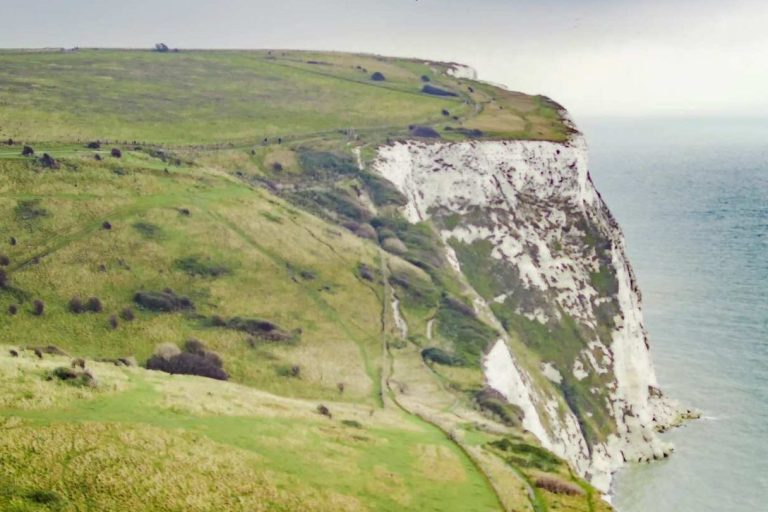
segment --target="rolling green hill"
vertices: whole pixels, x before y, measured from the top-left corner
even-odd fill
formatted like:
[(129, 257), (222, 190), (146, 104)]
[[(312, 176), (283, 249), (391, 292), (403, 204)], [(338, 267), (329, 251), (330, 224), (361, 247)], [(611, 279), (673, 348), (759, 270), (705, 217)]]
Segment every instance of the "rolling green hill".
[[(404, 199), (392, 185), (365, 168), (377, 145), (403, 137), (564, 139), (569, 134), (553, 102), (446, 75), (448, 64), (350, 54), (270, 51), (196, 51), (82, 50), (70, 52), (0, 51), (0, 380), (0, 508), (7, 510), (373, 510), (608, 510), (595, 492), (521, 428), (515, 410), (484, 393), (479, 353), (496, 332), (466, 310), (463, 279), (439, 255), (440, 240), (431, 224), (408, 224), (398, 211)], [(170, 374), (145, 368), (189, 364), (217, 378)], [(462, 357), (460, 365), (442, 364), (439, 350), (422, 357), (428, 345)], [(391, 306), (396, 293), (410, 332), (401, 332)], [(422, 93), (425, 83), (456, 96)]]

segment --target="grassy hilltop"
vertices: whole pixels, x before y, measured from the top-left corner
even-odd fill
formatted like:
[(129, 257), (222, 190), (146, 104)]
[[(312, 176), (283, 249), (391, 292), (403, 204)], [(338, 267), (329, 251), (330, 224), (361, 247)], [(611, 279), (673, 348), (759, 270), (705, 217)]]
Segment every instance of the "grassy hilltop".
[[(84, 50), (70, 52), (0, 51), (0, 489), (0, 510), (57, 510), (457, 510), (607, 510), (591, 488), (520, 428), (520, 413), (483, 388), (480, 355), (497, 334), (466, 307), (464, 280), (439, 255), (440, 240), (431, 224), (409, 225), (398, 212), (405, 200), (393, 186), (365, 168), (377, 145), (396, 138), (438, 136), (446, 140), (512, 138), (563, 140), (568, 134), (554, 102), (448, 76), (448, 64), (360, 55), (282, 51), (193, 51), (171, 52)], [(145, 369), (181, 364), (222, 380)], [(392, 309), (396, 297), (408, 328), (404, 333)]]

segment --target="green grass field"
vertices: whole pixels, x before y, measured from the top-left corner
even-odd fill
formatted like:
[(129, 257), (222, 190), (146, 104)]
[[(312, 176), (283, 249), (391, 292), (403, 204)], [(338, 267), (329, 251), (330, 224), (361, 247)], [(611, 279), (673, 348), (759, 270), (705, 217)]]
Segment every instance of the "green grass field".
[[(484, 386), (478, 357), (493, 331), (480, 320), (460, 312), (465, 283), (439, 255), (441, 242), (431, 224), (410, 225), (399, 214), (400, 193), (357, 165), (371, 159), (378, 144), (408, 136), (409, 125), (431, 125), (448, 141), (471, 136), (459, 128), (483, 130), (482, 138), (562, 139), (568, 135), (555, 106), (545, 100), (446, 76), (446, 64), (351, 54), (267, 51), (153, 53), (148, 51), (84, 50), (73, 52), (0, 52), (0, 142), (0, 180), (0, 462), (0, 509), (23, 511), (54, 510), (368, 510), (375, 511), (606, 510), (604, 503), (563, 464), (532, 464), (537, 442), (517, 427), (504, 425), (476, 408), (471, 397)], [(230, 382), (144, 370), (158, 344), (181, 345), (194, 338), (217, 356)], [(91, 388), (50, 376), (55, 368), (69, 365), (73, 358), (84, 358), (97, 383)], [(136, 302), (136, 294), (166, 291), (191, 303), (171, 311), (149, 310)], [(420, 351), (430, 345), (468, 359), (462, 368), (425, 363)], [(536, 483), (542, 475), (584, 490), (571, 495), (548, 491)], [(445, 98), (421, 94), (422, 76), (458, 96)], [(405, 340), (393, 320), (392, 300), (396, 295), (410, 332)], [(274, 323), (278, 337), (243, 331), (248, 321)], [(135, 357), (140, 367), (118, 367), (104, 360)], [(68, 355), (35, 354), (31, 349), (48, 345)], [(500, 450), (492, 443), (515, 438), (511, 451)], [(34, 147), (35, 156), (21, 156), (24, 143)], [(320, 404), (329, 408), (332, 418), (317, 413)], [(384, 73), (386, 81), (370, 80), (374, 71)], [(72, 305), (98, 303), (92, 312)], [(46, 166), (44, 152), (56, 161)], [(85, 147), (99, 139), (101, 148)]]
[[(539, 99), (523, 95), (513, 96), (494, 88), (469, 94), (467, 85), (440, 73), (439, 65), (423, 62), (395, 60), (363, 55), (252, 51), (186, 51), (178, 53), (160, 53), (149, 51), (81, 50), (73, 52), (0, 51), (0, 139), (12, 138), (27, 142), (72, 142), (96, 140), (182, 145), (221, 143), (258, 143), (265, 137), (291, 139), (320, 135), (335, 137), (339, 130), (353, 130), (377, 138), (407, 133), (408, 124), (460, 125), (481, 110), (484, 112), (471, 125), (506, 137), (562, 139), (564, 132), (556, 112), (541, 108)], [(459, 97), (443, 98), (421, 93), (421, 75), (433, 77), (436, 84), (456, 92)], [(369, 76), (377, 70), (387, 78), (381, 82), (372, 81)], [(456, 122), (444, 118), (443, 109), (460, 118)]]

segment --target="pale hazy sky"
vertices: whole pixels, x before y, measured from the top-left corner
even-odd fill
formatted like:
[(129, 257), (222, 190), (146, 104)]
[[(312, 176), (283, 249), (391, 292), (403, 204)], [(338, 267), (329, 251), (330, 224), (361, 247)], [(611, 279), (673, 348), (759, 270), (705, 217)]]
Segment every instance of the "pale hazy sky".
[(579, 116), (602, 115), (768, 116), (768, 0), (670, 0), (666, 1), (590, 0), (230, 0), (0, 0), (0, 48), (61, 46), (148, 47), (160, 41), (182, 48), (297, 48), (360, 51), (458, 61), (475, 66), (482, 79), (503, 83), (518, 91), (547, 94)]

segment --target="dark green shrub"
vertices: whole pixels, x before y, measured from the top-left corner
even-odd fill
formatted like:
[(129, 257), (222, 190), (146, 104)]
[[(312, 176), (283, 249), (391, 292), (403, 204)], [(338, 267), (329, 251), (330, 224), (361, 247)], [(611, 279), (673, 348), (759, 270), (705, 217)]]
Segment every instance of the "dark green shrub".
[(93, 313), (97, 313), (102, 311), (103, 307), (102, 303), (99, 298), (95, 297), (90, 297), (87, 301), (85, 305), (85, 310)]
[(28, 221), (48, 216), (49, 212), (44, 208), (40, 206), (41, 200), (39, 199), (32, 199), (28, 200), (23, 200), (17, 201), (17, 204), (14, 210), (16, 219), (20, 221)]
[(515, 441), (506, 437), (489, 443), (490, 446), (504, 453), (505, 459), (513, 465), (518, 466), (535, 468), (547, 472), (551, 472), (557, 469), (563, 462), (550, 452), (540, 447), (521, 442)]
[(33, 302), (32, 310), (32, 314), (36, 316), (42, 316), (44, 312), (45, 306), (43, 301), (39, 299), (35, 299)]
[(183, 374), (200, 376), (218, 380), (228, 380), (228, 374), (210, 358), (196, 354), (185, 352), (166, 358), (155, 355), (148, 360), (146, 365), (147, 369), (161, 371), (172, 374)]
[(28, 492), (25, 497), (30, 501), (42, 505), (51, 506), (55, 506), (63, 502), (63, 498), (57, 493), (53, 491), (37, 489)]
[(172, 312), (190, 310), (194, 309), (194, 305), (190, 299), (186, 297), (176, 295), (172, 290), (166, 290), (161, 292), (149, 291), (151, 292), (139, 292), (134, 295), (134, 302), (140, 307), (147, 310), (158, 312)]
[(299, 163), (306, 174), (316, 178), (334, 178), (343, 176), (356, 175), (359, 171), (356, 162), (348, 155), (341, 155), (337, 153), (318, 151), (307, 149), (299, 149)]
[(147, 222), (136, 222), (131, 226), (137, 231), (144, 237), (148, 239), (152, 239), (157, 240), (163, 238), (163, 233), (162, 229), (158, 226), (154, 224)]
[(429, 126), (417, 126), (415, 125), (410, 127), (410, 135), (414, 137), (427, 138), (440, 138), (440, 134), (433, 128)]
[(81, 299), (78, 297), (72, 297), (68, 304), (68, 308), (71, 313), (78, 314), (83, 313), (85, 309)]
[(403, 194), (388, 180), (380, 176), (366, 172), (360, 172), (360, 179), (365, 185), (373, 202), (378, 206), (395, 205), (401, 206), (407, 204), (407, 200)]
[(509, 403), (501, 393), (491, 388), (485, 388), (474, 395), (474, 401), (480, 409), (492, 415), (501, 422), (508, 426), (520, 426), (524, 417), (523, 411), (518, 407)]
[(425, 362), (430, 362), (448, 366), (463, 366), (464, 362), (461, 358), (453, 355), (437, 347), (429, 347), (421, 350), (421, 355)]
[(386, 77), (380, 72), (374, 72), (373, 74), (372, 72), (371, 79), (373, 81), (385, 81), (386, 79)]
[(259, 319), (238, 317), (234, 317), (229, 320), (226, 325), (228, 328), (244, 332), (262, 340), (282, 342), (292, 342), (297, 340), (299, 335), (299, 331), (291, 332), (287, 332), (279, 328), (278, 326), (271, 322)]
[(459, 96), (454, 92), (450, 91), (433, 86), (429, 84), (425, 84), (420, 91), (424, 93), (437, 96), (454, 97)]
[(191, 276), (202, 277), (219, 277), (230, 273), (230, 269), (223, 265), (213, 263), (209, 261), (205, 261), (197, 256), (188, 256), (175, 261), (174, 266), (176, 269), (186, 273)]
[(452, 342), (457, 354), (465, 361), (472, 365), (479, 365), (484, 352), (498, 337), (498, 332), (477, 318), (471, 308), (460, 300), (444, 295), (441, 300), (437, 315), (437, 330), (446, 339)]

